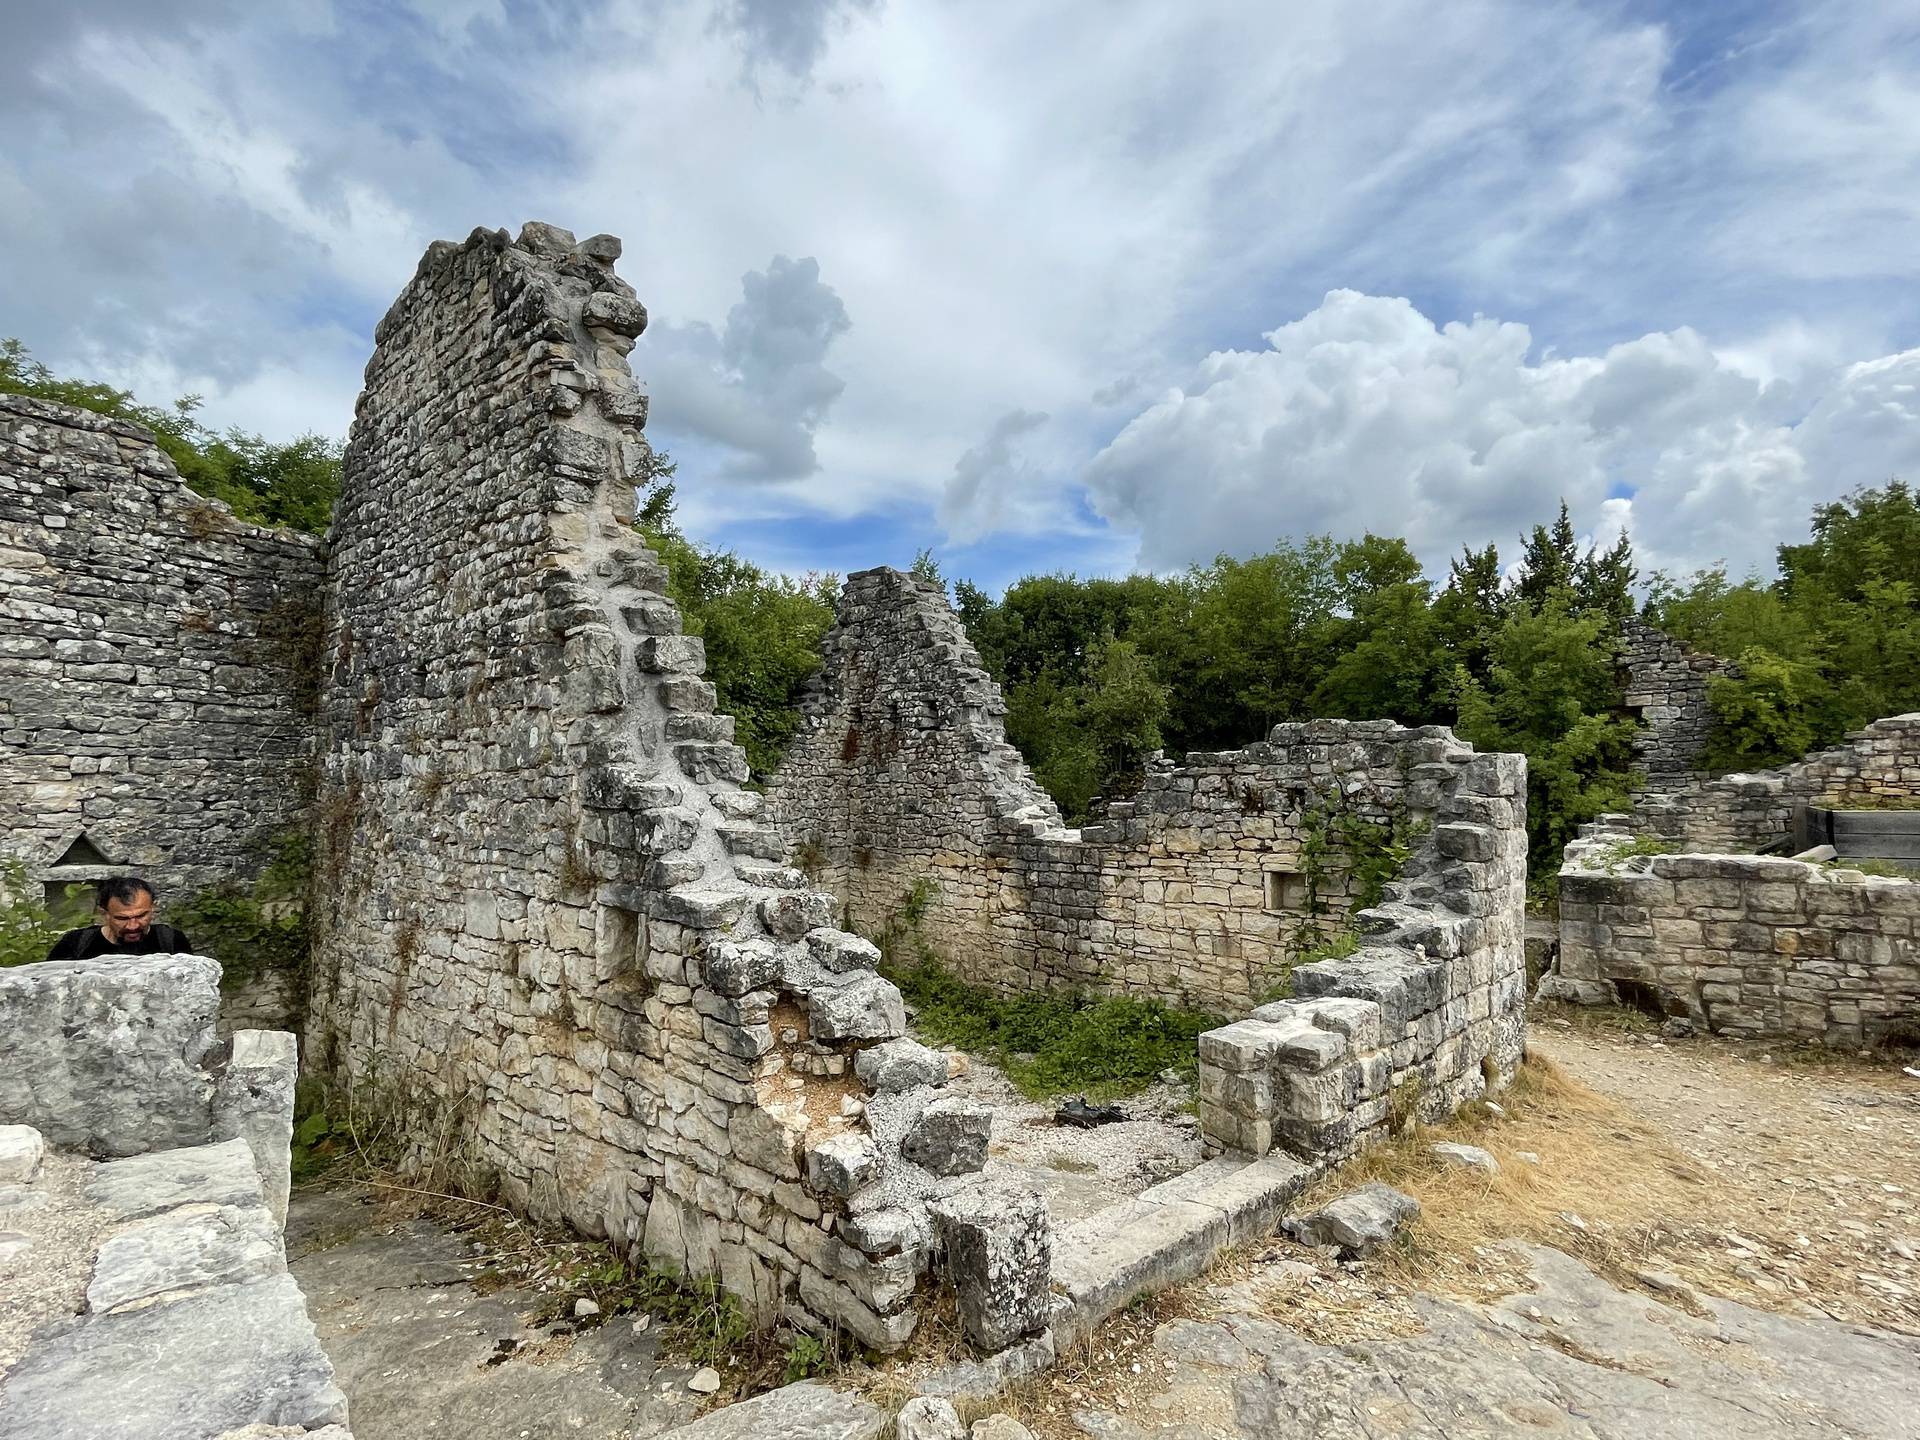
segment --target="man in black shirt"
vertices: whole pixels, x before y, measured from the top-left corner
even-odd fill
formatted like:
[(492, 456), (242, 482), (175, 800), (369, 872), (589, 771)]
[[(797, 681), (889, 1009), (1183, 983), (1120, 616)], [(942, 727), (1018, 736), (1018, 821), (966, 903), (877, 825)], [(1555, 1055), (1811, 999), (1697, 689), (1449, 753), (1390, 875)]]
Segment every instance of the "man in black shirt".
[(153, 894), (150, 884), (138, 877), (116, 877), (100, 882), (97, 889), (97, 924), (68, 931), (52, 947), (47, 960), (81, 960), (110, 955), (193, 953), (187, 936), (173, 926), (153, 922)]

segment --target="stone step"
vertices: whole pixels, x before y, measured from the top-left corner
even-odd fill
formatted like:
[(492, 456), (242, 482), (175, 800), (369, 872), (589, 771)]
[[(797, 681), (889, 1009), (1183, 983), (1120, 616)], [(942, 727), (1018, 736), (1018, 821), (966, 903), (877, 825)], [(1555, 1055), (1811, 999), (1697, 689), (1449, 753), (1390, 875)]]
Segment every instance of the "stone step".
[(1060, 1346), (1070, 1346), (1140, 1295), (1154, 1293), (1202, 1274), (1224, 1249), (1270, 1234), (1292, 1199), (1321, 1172), (1276, 1152), (1255, 1160), (1244, 1155), (1226, 1155), (1064, 1228), (1055, 1237), (1052, 1278), (1058, 1297), (1052, 1329)]
[(631, 603), (623, 604), (620, 611), (622, 618), (632, 632), (641, 635), (679, 635), (683, 627), (683, 618), (678, 608), (663, 596), (641, 596)]
[(650, 635), (640, 639), (634, 648), (637, 667), (646, 673), (699, 675), (705, 671), (704, 641), (697, 637), (681, 635)]
[(607, 577), (614, 585), (647, 591), (664, 592), (667, 585), (666, 567), (656, 554), (644, 549), (621, 549), (613, 552), (604, 563)]
[(775, 861), (751, 858), (737, 858), (734, 863), (735, 874), (746, 883), (776, 890), (796, 890), (806, 888), (810, 882), (803, 872)]
[(751, 897), (743, 891), (719, 891), (688, 886), (676, 888), (653, 896), (649, 911), (654, 918), (703, 930), (729, 929), (744, 913)]
[(674, 755), (682, 770), (691, 781), (704, 786), (722, 782), (744, 784), (751, 774), (744, 750), (727, 742), (687, 742), (674, 745)]
[(786, 840), (778, 831), (743, 820), (721, 821), (717, 827), (728, 850), (732, 855), (756, 857), (764, 860), (784, 862), (788, 849)]
[(731, 715), (687, 713), (674, 713), (667, 717), (664, 731), (666, 739), (672, 742), (687, 741), (733, 742), (736, 722)]
[(761, 813), (765, 803), (764, 798), (760, 793), (749, 790), (730, 790), (717, 792), (711, 796), (713, 806), (724, 815), (736, 818), (752, 817)]

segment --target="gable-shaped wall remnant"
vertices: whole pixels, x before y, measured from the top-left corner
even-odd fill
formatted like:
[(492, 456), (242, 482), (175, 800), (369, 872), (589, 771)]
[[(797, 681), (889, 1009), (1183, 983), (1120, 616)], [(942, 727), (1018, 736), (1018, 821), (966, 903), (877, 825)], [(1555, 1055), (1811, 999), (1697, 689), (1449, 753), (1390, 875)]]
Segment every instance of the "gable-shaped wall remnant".
[[(873, 947), (830, 926), (832, 902), (784, 864), (785, 842), (760, 820), (746, 765), (654, 556), (631, 528), (635, 488), (650, 472), (643, 397), (625, 360), (647, 316), (613, 266), (620, 242), (536, 224), (434, 245), (379, 327), (347, 455), (332, 555), (317, 865), (320, 890), (309, 1048), (322, 1066), (425, 1118), (494, 1177), (511, 1205), (629, 1245), (681, 1275), (717, 1278), (764, 1317), (784, 1312), (893, 1349), (914, 1329), (913, 1295), (936, 1241), (927, 1205), (977, 1184), (973, 1174), (932, 1174), (903, 1154), (947, 1076), (944, 1059), (904, 1039), (900, 993), (872, 972)], [(1044, 1324), (1044, 1308), (1020, 1315), (1014, 1334)]]
[(1708, 681), (1715, 676), (1732, 676), (1739, 670), (1729, 661), (1691, 651), (1657, 628), (1635, 617), (1629, 617), (1622, 628), (1619, 657), (1626, 679), (1624, 703), (1642, 724), (1634, 739), (1635, 761), (1650, 792), (1679, 788), (1701, 777), (1702, 761), (1712, 726)]
[(156, 884), (162, 905), (211, 886), (248, 884), (268, 862), (267, 840), (298, 825), (312, 733), (312, 666), (325, 552), (318, 538), (238, 523), (226, 506), (190, 491), (148, 431), (80, 408), (0, 394), (0, 850), (23, 860), (34, 885), (80, 882), (136, 870)]

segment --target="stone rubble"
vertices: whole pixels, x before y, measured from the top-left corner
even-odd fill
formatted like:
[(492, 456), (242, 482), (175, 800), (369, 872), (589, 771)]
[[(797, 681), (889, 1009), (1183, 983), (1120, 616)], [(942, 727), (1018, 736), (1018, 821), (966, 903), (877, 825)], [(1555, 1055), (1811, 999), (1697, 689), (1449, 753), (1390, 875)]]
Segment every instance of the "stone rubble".
[(1297, 1242), (1312, 1247), (1334, 1247), (1344, 1259), (1363, 1259), (1394, 1241), (1409, 1222), (1421, 1212), (1419, 1202), (1411, 1196), (1379, 1182), (1372, 1182), (1336, 1199), (1317, 1210), (1286, 1220), (1282, 1229)]

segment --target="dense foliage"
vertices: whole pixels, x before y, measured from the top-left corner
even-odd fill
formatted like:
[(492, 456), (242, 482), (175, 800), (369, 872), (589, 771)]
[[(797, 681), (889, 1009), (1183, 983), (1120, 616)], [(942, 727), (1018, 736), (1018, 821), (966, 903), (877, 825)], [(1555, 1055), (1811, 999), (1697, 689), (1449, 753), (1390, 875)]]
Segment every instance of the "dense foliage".
[(1649, 618), (1690, 647), (1735, 660), (1743, 673), (1709, 682), (1716, 724), (1707, 763), (1720, 770), (1771, 766), (1827, 744), (1875, 718), (1920, 710), (1920, 495), (1899, 480), (1815, 508), (1809, 541), (1778, 547), (1779, 579), (1767, 584), (1753, 577), (1735, 583), (1718, 567), (1681, 579), (1654, 577)]
[(731, 552), (690, 542), (678, 529), (673, 512), (672, 463), (658, 455), (646, 504), (637, 518), (636, 527), (667, 564), (669, 593), (684, 613), (686, 632), (704, 639), (708, 677), (718, 690), (718, 710), (736, 718), (736, 738), (746, 752), (756, 780), (765, 780), (799, 725), (798, 703), (807, 681), (820, 666), (820, 643), (833, 620), (839, 577), (814, 572), (798, 580), (764, 570)]
[(0, 339), (0, 391), (68, 404), (148, 428), (185, 481), (194, 491), (225, 503), (241, 521), (324, 533), (339, 489), (342, 448), (338, 442), (311, 433), (280, 445), (234, 428), (218, 436), (194, 419), (199, 397), (182, 397), (170, 410), (141, 404), (128, 392), (99, 383), (58, 377), (44, 364), (33, 359), (20, 340)]
[(0, 857), (0, 968), (42, 961), (65, 928), (55, 921), (30, 882), (25, 862), (13, 857)]

